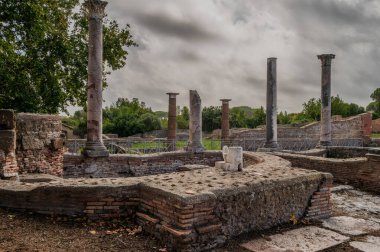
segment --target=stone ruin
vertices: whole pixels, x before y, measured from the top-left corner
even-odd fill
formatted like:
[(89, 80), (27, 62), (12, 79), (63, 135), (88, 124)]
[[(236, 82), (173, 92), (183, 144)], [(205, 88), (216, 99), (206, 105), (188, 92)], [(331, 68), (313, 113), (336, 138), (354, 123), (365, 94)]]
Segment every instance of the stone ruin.
[[(23, 114), (15, 114), (8, 110), (0, 110), (0, 174), (2, 178), (20, 177), (20, 181), (0, 180), (0, 207), (52, 215), (84, 216), (91, 219), (132, 218), (143, 227), (144, 231), (153, 235), (173, 251), (202, 251), (212, 249), (243, 233), (270, 228), (288, 222), (291, 218), (313, 220), (330, 217), (332, 209), (330, 197), (334, 174), (336, 180), (360, 185), (365, 184), (364, 189), (379, 191), (379, 180), (370, 177), (379, 170), (379, 149), (344, 149), (331, 146), (331, 124), (328, 114), (329, 110), (330, 70), (332, 55), (321, 55), (322, 65), (322, 99), (324, 114), (321, 129), (320, 144), (323, 148), (303, 153), (278, 152), (276, 122), (276, 58), (268, 58), (267, 124), (266, 147), (271, 153), (243, 152), (241, 147), (227, 147), (222, 151), (205, 151), (202, 142), (201, 99), (195, 90), (190, 91), (190, 138), (186, 151), (179, 151), (149, 155), (134, 155), (130, 154), (110, 155), (102, 142), (102, 98), (101, 83), (102, 19), (106, 2), (89, 0), (85, 2), (90, 22), (90, 41), (88, 90), (87, 139), (84, 155), (64, 153), (64, 146), (60, 118), (56, 116)], [(174, 138), (176, 128), (174, 124), (175, 93), (169, 93), (170, 137)], [(228, 99), (223, 99), (223, 139), (228, 138)], [(356, 160), (346, 159), (354, 155)]]
[(226, 171), (242, 171), (243, 169), (243, 148), (241, 147), (230, 147), (224, 146), (222, 152), (224, 161), (219, 161), (215, 163), (215, 167), (218, 168), (222, 169)]

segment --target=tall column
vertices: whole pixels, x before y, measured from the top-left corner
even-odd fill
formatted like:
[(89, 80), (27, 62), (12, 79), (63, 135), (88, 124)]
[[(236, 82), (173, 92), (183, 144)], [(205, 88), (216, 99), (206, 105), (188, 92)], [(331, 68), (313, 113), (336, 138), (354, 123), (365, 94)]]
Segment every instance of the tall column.
[(320, 135), (320, 139), (319, 146), (324, 147), (322, 146), (327, 146), (331, 145), (332, 138), (331, 137), (331, 64), (332, 60), (336, 56), (332, 54), (323, 54), (317, 56), (321, 61), (322, 72), (321, 77), (321, 110)]
[(221, 99), (222, 103), (222, 109), (221, 128), (221, 138), (222, 142), (221, 147), (222, 147), (226, 144), (225, 139), (226, 141), (229, 137), (229, 102), (232, 100), (230, 99)]
[(190, 111), (189, 134), (189, 141), (188, 145), (187, 150), (196, 153), (203, 152), (204, 148), (202, 144), (202, 113), (201, 100), (199, 95), (196, 90), (190, 90)]
[(169, 99), (168, 118), (168, 135), (167, 133), (168, 146), (170, 150), (176, 150), (176, 135), (177, 123), (176, 119), (177, 115), (176, 100), (176, 96), (180, 94), (178, 93), (167, 93), (168, 96), (169, 94)]
[(264, 147), (267, 148), (274, 149), (278, 148), (277, 137), (277, 85), (276, 68), (276, 64), (277, 58), (267, 58), (267, 85), (266, 108), (266, 142)]
[(91, 157), (99, 157), (108, 156), (109, 154), (102, 140), (102, 71), (103, 51), (103, 22), (104, 12), (107, 2), (98, 0), (87, 0), (84, 4), (88, 11), (89, 29), (89, 45), (88, 72), (87, 95), (87, 139), (84, 152), (85, 155)]

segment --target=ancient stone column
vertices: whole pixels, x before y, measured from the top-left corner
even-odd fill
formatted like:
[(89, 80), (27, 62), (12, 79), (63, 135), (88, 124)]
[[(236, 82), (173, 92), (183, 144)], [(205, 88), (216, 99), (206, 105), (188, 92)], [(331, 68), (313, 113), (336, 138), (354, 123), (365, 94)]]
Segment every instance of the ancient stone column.
[(87, 95), (87, 139), (84, 152), (85, 155), (91, 157), (97, 157), (108, 156), (109, 154), (102, 140), (102, 66), (103, 56), (103, 24), (104, 10), (108, 2), (97, 0), (87, 0), (84, 4), (88, 11), (89, 29), (89, 45), (88, 72)]
[(167, 93), (168, 96), (169, 94), (169, 100), (168, 119), (168, 132), (167, 136), (168, 144), (169, 149), (173, 151), (176, 150), (176, 135), (177, 123), (176, 118), (177, 114), (176, 101), (176, 96), (180, 94), (178, 93)]
[(229, 137), (229, 101), (231, 101), (231, 99), (221, 99), (222, 103), (222, 109), (221, 128), (221, 138), (222, 142), (221, 147), (222, 147), (228, 143), (226, 141)]
[(276, 66), (276, 62), (277, 58), (267, 58), (267, 85), (266, 108), (266, 139), (265, 148), (274, 149), (278, 148), (277, 137), (277, 87)]
[(320, 139), (319, 146), (324, 147), (322, 146), (327, 146), (331, 145), (331, 140), (332, 142), (331, 135), (331, 64), (332, 60), (336, 56), (332, 54), (323, 54), (317, 56), (321, 61), (322, 72), (321, 81), (321, 111), (320, 134)]
[(190, 111), (189, 134), (189, 142), (187, 148), (187, 150), (195, 153), (203, 152), (204, 148), (202, 144), (202, 113), (201, 100), (199, 95), (196, 90), (190, 90)]

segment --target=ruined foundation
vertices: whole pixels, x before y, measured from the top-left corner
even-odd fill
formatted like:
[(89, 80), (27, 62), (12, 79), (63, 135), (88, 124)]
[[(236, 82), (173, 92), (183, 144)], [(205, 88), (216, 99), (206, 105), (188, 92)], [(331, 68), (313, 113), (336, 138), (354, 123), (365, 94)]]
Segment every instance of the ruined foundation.
[[(329, 217), (331, 213), (330, 192), (333, 178), (330, 174), (290, 167), (290, 162), (275, 156), (266, 154), (245, 153), (244, 158), (244, 170), (240, 172), (228, 172), (210, 166), (200, 165), (190, 165), (183, 159), (176, 157), (174, 152), (171, 158), (159, 154), (155, 157), (142, 156), (133, 160), (142, 167), (163, 167), (172, 165), (182, 160), (185, 170), (170, 173), (137, 177), (89, 179), (84, 178), (68, 179), (52, 178), (43, 180), (22, 178), (22, 182), (0, 181), (0, 206), (18, 210), (23, 210), (52, 215), (86, 216), (93, 219), (128, 217), (133, 218), (142, 226), (144, 231), (152, 234), (160, 240), (172, 251), (201, 251), (222, 245), (225, 241), (245, 232), (267, 229), (289, 221), (290, 217), (316, 219)], [(74, 170), (87, 169), (91, 164), (86, 164), (78, 157), (71, 157), (78, 164), (70, 168)], [(221, 159), (221, 152), (205, 154), (204, 160)], [(108, 158), (118, 160), (119, 164), (125, 161), (124, 155), (112, 155)], [(202, 160), (197, 156), (186, 156), (191, 160)], [(131, 165), (132, 157), (128, 157)]]

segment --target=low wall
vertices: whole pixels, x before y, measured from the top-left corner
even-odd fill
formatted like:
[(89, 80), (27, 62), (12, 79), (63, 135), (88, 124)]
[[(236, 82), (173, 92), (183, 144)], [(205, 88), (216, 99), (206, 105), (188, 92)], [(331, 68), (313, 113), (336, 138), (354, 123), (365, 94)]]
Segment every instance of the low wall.
[(365, 157), (367, 153), (368, 153), (374, 148), (364, 147), (348, 147), (334, 146), (330, 146), (326, 148), (326, 153), (328, 158), (335, 158), (344, 159), (361, 157)]
[[(339, 183), (348, 184), (372, 192), (380, 193), (380, 153), (368, 154), (363, 157), (349, 158), (345, 159), (339, 158), (334, 158), (314, 157), (294, 154), (280, 153), (276, 153), (278, 156), (290, 161), (294, 167), (296, 167), (330, 173), (334, 176), (334, 180)], [(347, 152), (342, 154), (338, 154), (337, 156), (346, 156)], [(339, 153), (336, 149), (333, 153)]]
[(62, 126), (61, 117), (53, 115), (29, 114), (21, 113), (16, 115), (16, 124), (17, 140), (16, 155), (20, 173), (41, 173), (61, 176), (63, 173), (63, 166), (64, 142), (62, 134)]
[(130, 154), (110, 155), (109, 157), (97, 158), (90, 158), (79, 155), (71, 154), (64, 154), (64, 178), (76, 178), (80, 177), (95, 178), (118, 177), (130, 177), (143, 176), (157, 174), (174, 172), (182, 169), (183, 165), (203, 165), (214, 166), (215, 162), (223, 160), (222, 153), (219, 151), (208, 151), (201, 153), (195, 154), (188, 152), (179, 151), (175, 152), (162, 153), (147, 155), (136, 155)]
[(81, 216), (96, 218), (135, 217), (137, 222), (143, 227), (144, 231), (153, 234), (172, 251), (202, 251), (220, 246), (227, 240), (242, 233), (270, 228), (283, 223), (288, 223), (291, 217), (315, 219), (325, 218), (331, 215), (331, 194), (332, 178), (331, 174), (292, 168), (289, 161), (267, 154), (246, 153), (244, 162), (249, 166), (244, 168), (243, 172), (227, 172), (213, 167), (196, 170), (131, 178), (75, 179), (58, 179), (54, 181), (33, 183), (24, 182), (0, 181), (0, 207), (32, 211), (45, 214), (59, 214)]
[[(336, 140), (341, 139), (363, 139), (366, 144), (369, 144), (371, 142), (370, 138), (372, 130), (372, 117), (371, 113), (365, 113), (356, 116), (334, 120), (332, 123), (332, 138)], [(279, 125), (278, 130), (278, 137), (280, 143), (282, 138), (288, 141), (293, 141), (297, 140), (299, 141), (305, 139), (319, 141), (320, 135), (320, 122), (316, 122), (301, 127), (283, 126)], [(236, 133), (231, 134), (230, 139), (241, 139), (245, 138), (256, 139), (266, 139), (265, 129), (247, 129), (247, 130)]]

